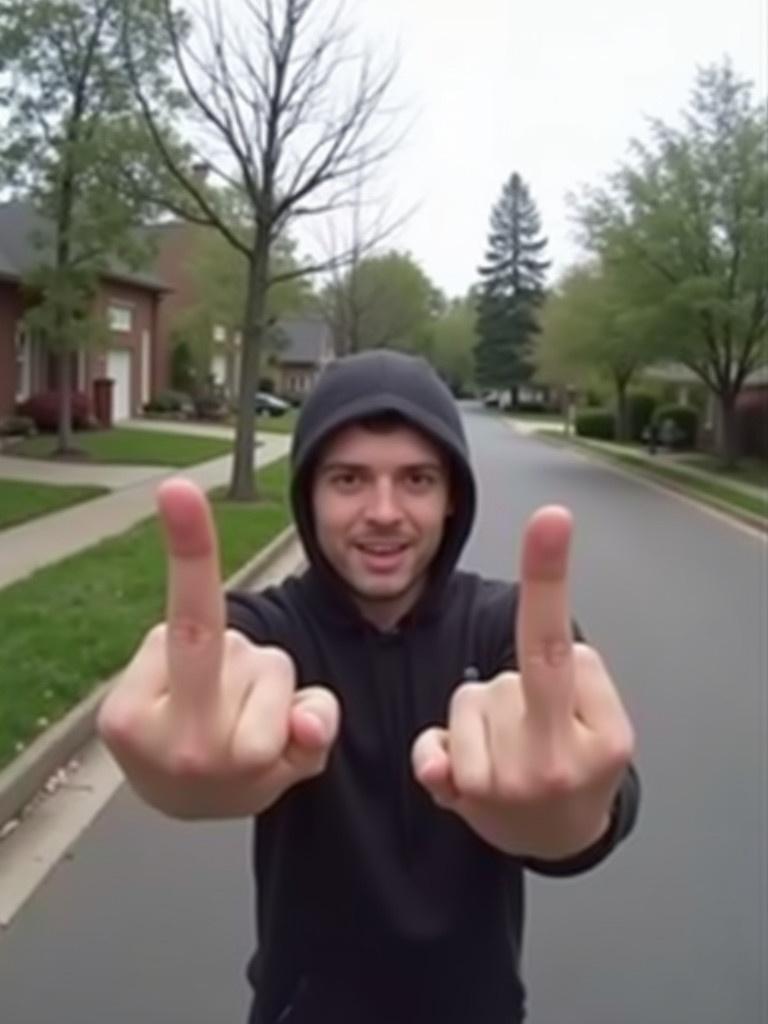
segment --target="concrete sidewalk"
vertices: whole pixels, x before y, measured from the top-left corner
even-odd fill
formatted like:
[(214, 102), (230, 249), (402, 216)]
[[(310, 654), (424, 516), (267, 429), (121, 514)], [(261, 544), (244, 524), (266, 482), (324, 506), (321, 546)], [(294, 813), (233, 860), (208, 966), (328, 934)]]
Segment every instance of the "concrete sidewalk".
[[(231, 426), (221, 425), (214, 423), (204, 423), (168, 420), (132, 419), (120, 422), (119, 427), (128, 429), (180, 434), (197, 437), (207, 437), (221, 439), (235, 439), (235, 428)], [(270, 418), (257, 418), (256, 434), (259, 440), (269, 436), (275, 436), (275, 432), (269, 432)], [(278, 432), (277, 436), (286, 436)]]
[(114, 491), (165, 475), (168, 471), (166, 467), (156, 465), (152, 466), (92, 464), (85, 464), (15, 457), (7, 455), (0, 455), (0, 479), (22, 482), (64, 486), (102, 486)]
[[(119, 534), (155, 512), (155, 494), (160, 480), (177, 475), (192, 480), (205, 490), (226, 484), (231, 474), (232, 456), (227, 455), (202, 464), (180, 470), (156, 467), (154, 475), (93, 500), (0, 532), (0, 588), (8, 586), (41, 568), (90, 547), (103, 539)], [(259, 438), (257, 465), (264, 466), (279, 459), (288, 453), (291, 439), (289, 435), (264, 435)]]

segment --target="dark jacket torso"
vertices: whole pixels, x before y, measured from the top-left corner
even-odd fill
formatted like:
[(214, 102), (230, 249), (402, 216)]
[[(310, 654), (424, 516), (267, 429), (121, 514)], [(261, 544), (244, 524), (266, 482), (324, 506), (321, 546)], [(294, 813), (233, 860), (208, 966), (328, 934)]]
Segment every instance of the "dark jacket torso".
[(256, 821), (254, 851), (257, 892), (258, 949), (248, 972), (256, 994), (253, 1019), (261, 1024), (428, 1024), (513, 1024), (523, 1018), (524, 993), (519, 973), (523, 920), (523, 867), (554, 874), (573, 874), (593, 866), (631, 829), (636, 809), (636, 778), (631, 771), (618, 801), (611, 834), (582, 856), (557, 864), (523, 863), (490, 847), (453, 813), (436, 807), (412, 776), (411, 748), (420, 731), (432, 725), (446, 725), (451, 694), (466, 678), (486, 680), (515, 664), (513, 641), (517, 590), (513, 585), (454, 572), (429, 605), (391, 633), (380, 632), (335, 603), (314, 571), (259, 594), (229, 594), (229, 623), (255, 641), (286, 649), (296, 664), (299, 686), (319, 683), (333, 690), (341, 703), (341, 730), (324, 774), (295, 787)]

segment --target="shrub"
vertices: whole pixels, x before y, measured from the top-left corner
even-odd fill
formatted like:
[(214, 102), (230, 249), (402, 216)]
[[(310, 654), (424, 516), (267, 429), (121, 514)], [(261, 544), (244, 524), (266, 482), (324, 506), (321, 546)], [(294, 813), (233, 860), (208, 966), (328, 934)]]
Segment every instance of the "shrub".
[(603, 409), (580, 410), (577, 414), (575, 422), (577, 435), (584, 437), (606, 440), (613, 440), (615, 436), (615, 416), (611, 410)]
[(666, 443), (663, 435), (662, 424), (669, 419), (675, 426), (675, 435), (671, 446), (675, 448), (695, 448), (698, 431), (698, 425), (699, 419), (697, 411), (693, 407), (684, 405), (663, 405), (655, 410), (653, 420), (654, 427), (661, 442)]
[(185, 392), (174, 390), (168, 390), (160, 392), (144, 405), (144, 411), (152, 413), (184, 413), (192, 410), (192, 403), (190, 398)]
[(650, 392), (640, 391), (633, 391), (628, 394), (627, 398), (630, 439), (634, 441), (641, 441), (648, 426), (652, 421), (654, 412), (658, 404), (658, 398)]
[[(21, 416), (30, 418), (39, 431), (54, 432), (58, 429), (60, 410), (60, 396), (58, 391), (38, 392), (17, 406), (17, 411)], [(74, 429), (89, 429), (95, 424), (90, 400), (86, 394), (76, 391), (72, 396), (72, 425)]]
[(195, 359), (190, 345), (186, 341), (181, 341), (174, 346), (171, 355), (171, 381), (174, 389), (180, 392), (190, 392), (194, 389), (196, 381)]
[(28, 436), (33, 435), (36, 431), (35, 423), (33, 419), (27, 416), (14, 415), (4, 417), (0, 417), (0, 437), (4, 436), (8, 437), (15, 436)]

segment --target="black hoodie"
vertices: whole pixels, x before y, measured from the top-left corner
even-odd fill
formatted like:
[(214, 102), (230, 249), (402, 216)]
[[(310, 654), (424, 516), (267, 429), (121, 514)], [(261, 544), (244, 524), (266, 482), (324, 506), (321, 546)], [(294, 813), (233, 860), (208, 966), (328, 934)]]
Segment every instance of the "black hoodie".
[[(524, 992), (519, 973), (523, 917), (523, 868), (553, 875), (573, 875), (597, 865), (633, 827), (638, 805), (638, 780), (633, 768), (626, 775), (606, 836), (580, 856), (556, 863), (521, 861), (490, 847), (453, 813), (437, 808), (412, 776), (410, 755), (414, 740), (426, 726), (446, 724), (451, 693), (466, 678), (488, 679), (516, 664), (513, 642), (517, 587), (455, 570), (475, 514), (475, 485), (462, 423), (452, 395), (425, 361), (384, 350), (341, 359), (326, 369), (302, 409), (293, 442), (291, 495), (294, 518), (310, 563), (306, 574), (258, 594), (229, 594), (229, 623), (256, 642), (279, 645), (294, 657), (300, 686), (319, 683), (335, 691), (342, 708), (340, 733), (323, 776), (296, 786), (256, 821), (254, 849), (259, 947), (248, 971), (255, 993), (252, 1022), (269, 1024), (516, 1024), (524, 1016)], [(440, 446), (451, 463), (454, 507), (424, 595), (394, 631), (382, 632), (364, 620), (316, 546), (310, 502), (310, 478), (319, 450), (335, 430), (364, 416), (394, 411)]]

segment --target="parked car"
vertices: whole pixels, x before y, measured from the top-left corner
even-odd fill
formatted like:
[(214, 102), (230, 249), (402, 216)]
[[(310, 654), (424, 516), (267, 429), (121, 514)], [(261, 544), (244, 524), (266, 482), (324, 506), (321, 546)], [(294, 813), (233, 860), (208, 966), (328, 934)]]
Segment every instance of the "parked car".
[(276, 417), (285, 414), (290, 408), (289, 404), (276, 396), (262, 391), (256, 392), (255, 403), (255, 410), (257, 415), (267, 415), (271, 417)]

